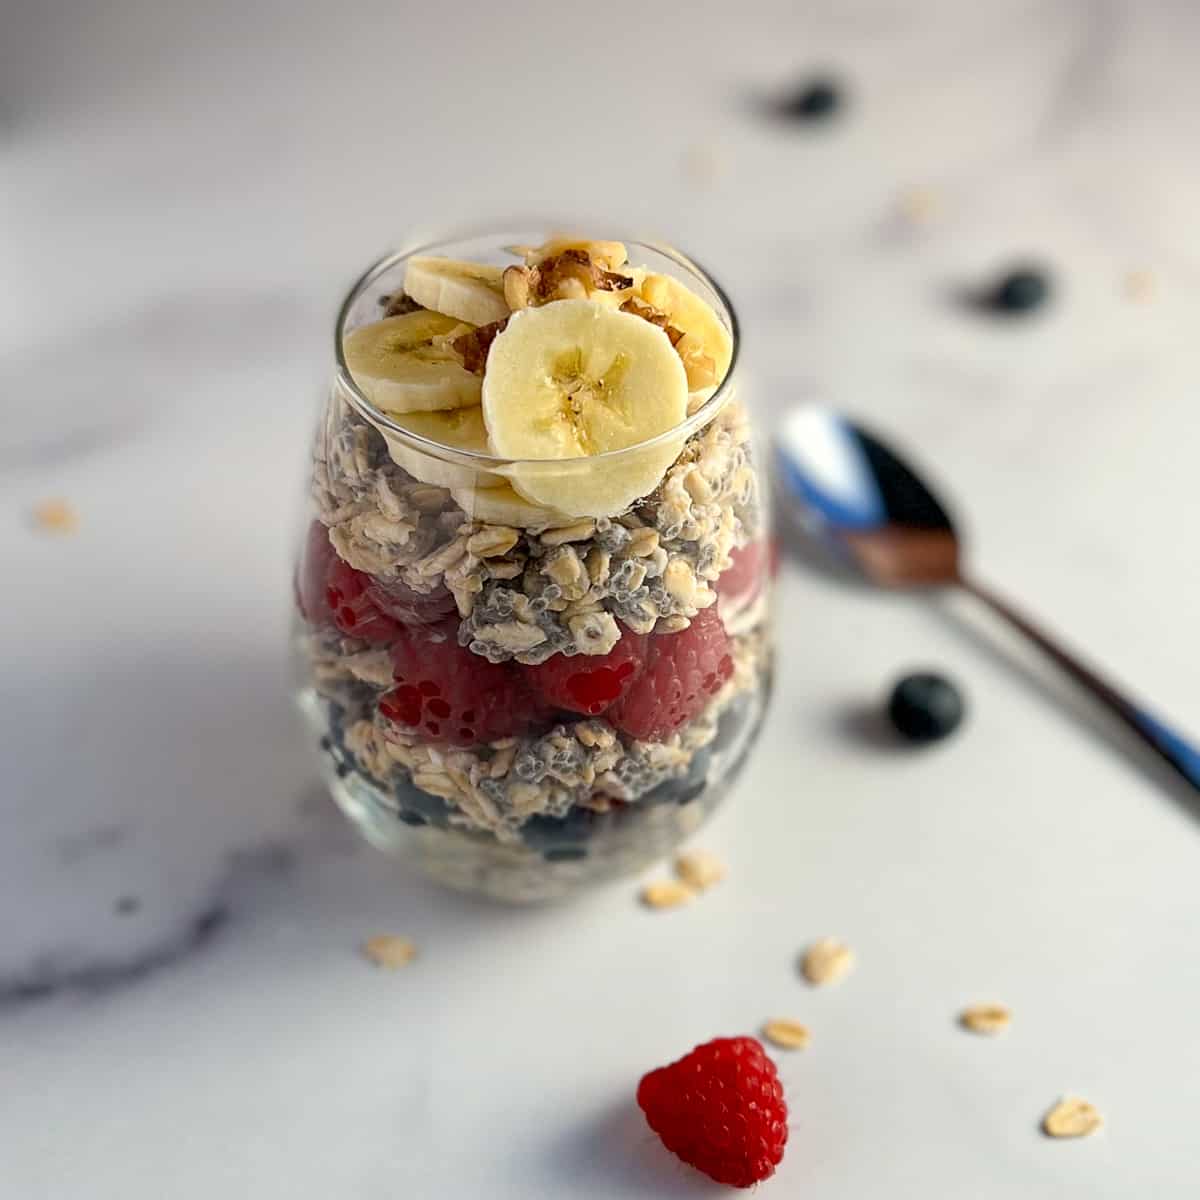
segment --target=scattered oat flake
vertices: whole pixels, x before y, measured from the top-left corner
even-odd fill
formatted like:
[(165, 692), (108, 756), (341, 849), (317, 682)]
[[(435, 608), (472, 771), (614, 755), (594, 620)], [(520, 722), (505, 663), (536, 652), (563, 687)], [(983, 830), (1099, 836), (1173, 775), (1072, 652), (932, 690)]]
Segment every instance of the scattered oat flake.
[(899, 207), (901, 214), (912, 224), (925, 224), (935, 219), (940, 215), (941, 205), (939, 197), (930, 187), (911, 187), (900, 196)]
[(1154, 273), (1147, 269), (1134, 269), (1126, 273), (1123, 282), (1123, 291), (1129, 300), (1137, 302), (1144, 302), (1153, 298), (1157, 288), (1157, 283)]
[(679, 854), (675, 861), (675, 870), (680, 880), (693, 889), (702, 891), (721, 881), (727, 874), (727, 867), (716, 855), (704, 850), (690, 850)]
[(964, 1029), (974, 1033), (991, 1035), (1004, 1031), (1010, 1025), (1012, 1017), (1011, 1012), (1006, 1006), (999, 1004), (981, 1004), (968, 1007), (960, 1014), (959, 1022)]
[(79, 523), (77, 512), (66, 501), (59, 499), (50, 499), (39, 504), (32, 510), (32, 518), (36, 527), (45, 532), (59, 534), (73, 533), (78, 527)]
[(808, 1047), (811, 1035), (808, 1027), (795, 1020), (784, 1018), (768, 1020), (763, 1027), (762, 1034), (772, 1045), (784, 1049), (804, 1049)]
[(853, 965), (854, 955), (848, 946), (834, 938), (826, 937), (815, 942), (806, 949), (801, 961), (801, 970), (805, 980), (814, 985), (823, 985), (835, 982), (847, 973)]
[(1075, 1097), (1065, 1097), (1046, 1113), (1042, 1123), (1043, 1132), (1052, 1138), (1074, 1138), (1088, 1136), (1100, 1129), (1103, 1123), (1103, 1118), (1097, 1109), (1088, 1101)]
[(397, 969), (410, 963), (417, 953), (416, 946), (408, 939), (393, 935), (378, 935), (367, 940), (362, 947), (364, 955), (378, 966), (390, 969)]
[(645, 885), (641, 890), (640, 899), (646, 906), (657, 909), (678, 907), (691, 901), (695, 894), (686, 884), (675, 880), (658, 880)]

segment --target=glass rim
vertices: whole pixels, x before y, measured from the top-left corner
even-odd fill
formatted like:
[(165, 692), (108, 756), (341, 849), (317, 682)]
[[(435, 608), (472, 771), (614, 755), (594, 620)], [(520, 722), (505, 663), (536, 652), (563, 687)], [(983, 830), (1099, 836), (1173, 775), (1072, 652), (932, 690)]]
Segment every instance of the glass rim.
[[(372, 425), (411, 448), (435, 458), (489, 472), (502, 473), (503, 468), (539, 464), (543, 470), (551, 464), (569, 471), (585, 463), (592, 467), (684, 440), (708, 423), (729, 398), (740, 352), (740, 326), (737, 312), (724, 289), (711, 274), (692, 257), (664, 242), (638, 238), (621, 239), (625, 245), (636, 246), (660, 254), (701, 282), (712, 291), (724, 311), (732, 341), (732, 353), (726, 374), (712, 394), (692, 413), (667, 430), (629, 446), (595, 455), (558, 459), (513, 459), (448, 446), (409, 430), (371, 402), (356, 383), (345, 361), (343, 343), (351, 310), (364, 293), (384, 275), (413, 255), (432, 252), (456, 241), (489, 236), (492, 227), (469, 227), (429, 240), (421, 239), (376, 259), (350, 286), (338, 310), (334, 331), (335, 383), (355, 410)], [(571, 228), (571, 223), (561, 224), (534, 221), (529, 225), (546, 229)]]

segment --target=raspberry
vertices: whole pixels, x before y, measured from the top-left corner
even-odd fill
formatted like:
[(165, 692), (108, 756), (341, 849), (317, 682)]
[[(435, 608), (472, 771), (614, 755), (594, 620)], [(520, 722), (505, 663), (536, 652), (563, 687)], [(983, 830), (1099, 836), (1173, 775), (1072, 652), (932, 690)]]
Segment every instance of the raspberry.
[(733, 666), (727, 635), (714, 606), (698, 612), (687, 629), (677, 633), (660, 635), (651, 639), (645, 669), (608, 713), (608, 718), (621, 730), (639, 740), (663, 740), (698, 714), (732, 674)]
[(334, 553), (326, 575), (326, 600), (334, 624), (343, 633), (375, 644), (387, 644), (393, 640), (400, 628), (397, 622), (382, 611), (370, 594), (372, 577), (354, 569)]
[(752, 1037), (718, 1038), (699, 1046), (678, 1061), (644, 1075), (637, 1090), (637, 1101), (649, 1124), (669, 1151), (719, 1183), (745, 1188), (769, 1178), (781, 1161), (788, 1136), (788, 1114), (783, 1089), (774, 1065), (759, 1042)]
[(731, 565), (720, 576), (715, 585), (718, 593), (732, 600), (752, 597), (762, 585), (767, 565), (768, 547), (762, 539), (731, 550)]
[(326, 597), (326, 581), (329, 569), (336, 554), (329, 540), (327, 528), (320, 522), (314, 520), (310, 525), (301, 557), (293, 579), (296, 604), (303, 618), (310, 624), (317, 626), (331, 624), (333, 619)]
[(526, 732), (542, 717), (542, 710), (519, 671), (512, 663), (493, 663), (457, 643), (458, 619), (454, 616), (435, 626), (401, 627), (391, 650), (396, 686), (379, 700), (379, 712), (407, 731), (420, 733), (457, 746), (468, 746)]
[(547, 703), (553, 707), (594, 716), (603, 712), (626, 693), (640, 674), (644, 666), (646, 641), (644, 636), (626, 632), (609, 653), (603, 656), (576, 655), (568, 656), (557, 654), (539, 665), (526, 668), (526, 676), (535, 692)]

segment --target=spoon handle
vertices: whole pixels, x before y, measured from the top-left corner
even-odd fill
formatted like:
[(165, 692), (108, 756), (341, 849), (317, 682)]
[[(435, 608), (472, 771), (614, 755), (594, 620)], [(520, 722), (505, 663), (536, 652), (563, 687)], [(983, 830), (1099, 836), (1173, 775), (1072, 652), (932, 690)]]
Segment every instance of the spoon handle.
[(970, 579), (963, 578), (960, 582), (967, 591), (985, 603), (1033, 642), (1069, 675), (1103, 703), (1166, 763), (1196, 789), (1200, 792), (1200, 750), (1121, 694), (1108, 682), (1081, 662), (990, 589)]

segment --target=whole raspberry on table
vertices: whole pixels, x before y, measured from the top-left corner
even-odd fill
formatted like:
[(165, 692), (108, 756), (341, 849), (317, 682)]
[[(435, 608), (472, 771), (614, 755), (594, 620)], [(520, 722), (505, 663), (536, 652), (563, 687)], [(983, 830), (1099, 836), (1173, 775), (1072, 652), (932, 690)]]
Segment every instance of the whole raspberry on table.
[(669, 1151), (719, 1183), (745, 1188), (769, 1178), (781, 1161), (788, 1136), (786, 1099), (774, 1065), (756, 1038), (718, 1038), (700, 1045), (678, 1061), (644, 1075), (638, 1086), (637, 1101), (647, 1121)]
[(554, 707), (593, 716), (601, 714), (626, 693), (644, 669), (647, 637), (626, 631), (610, 652), (602, 656), (557, 654), (539, 665), (524, 668), (526, 676), (534, 690), (546, 703)]
[(457, 643), (458, 620), (455, 616), (433, 626), (399, 627), (391, 652), (396, 686), (379, 700), (379, 713), (407, 731), (418, 732), (457, 746), (468, 746), (526, 732), (543, 716), (543, 709), (514, 663), (493, 663)]
[(732, 675), (733, 665), (728, 637), (716, 610), (713, 606), (696, 614), (688, 628), (677, 633), (658, 635), (650, 639), (645, 668), (622, 698), (607, 711), (608, 718), (625, 733), (640, 740), (663, 740), (699, 713)]

